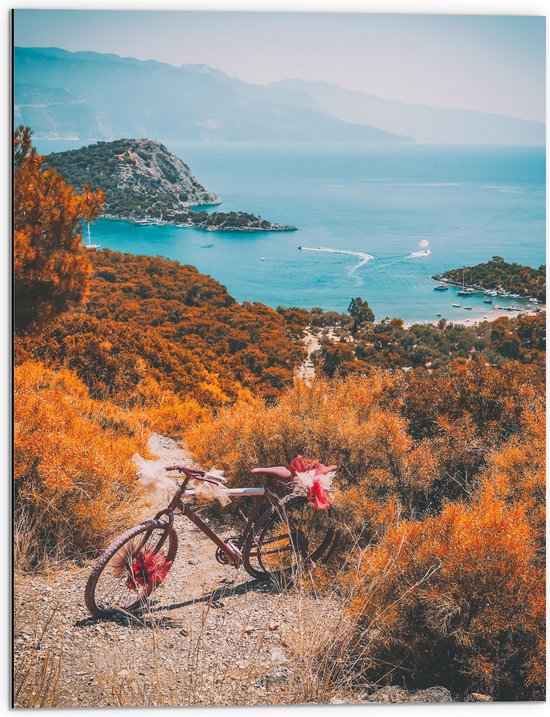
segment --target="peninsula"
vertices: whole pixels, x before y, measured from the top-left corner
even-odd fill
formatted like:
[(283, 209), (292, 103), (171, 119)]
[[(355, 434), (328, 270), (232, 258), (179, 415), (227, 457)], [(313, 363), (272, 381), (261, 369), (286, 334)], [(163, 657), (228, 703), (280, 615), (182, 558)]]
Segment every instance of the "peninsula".
[(497, 295), (514, 298), (533, 298), (542, 303), (546, 303), (546, 269), (544, 265), (536, 269), (532, 267), (506, 262), (501, 256), (493, 256), (490, 261), (473, 266), (450, 270), (430, 277), (436, 281), (480, 291), (493, 290)]
[(147, 139), (121, 139), (111, 142), (100, 142), (79, 149), (50, 154), (46, 158), (46, 164), (55, 169), (80, 193), (86, 185), (101, 187), (106, 197), (102, 217), (132, 221), (139, 224), (171, 224), (214, 231), (254, 232), (263, 231), (292, 231), (297, 228), (288, 225), (271, 222), (246, 212), (220, 212), (194, 211), (193, 207), (203, 207), (221, 204), (221, 199), (200, 184), (183, 161), (158, 142)]

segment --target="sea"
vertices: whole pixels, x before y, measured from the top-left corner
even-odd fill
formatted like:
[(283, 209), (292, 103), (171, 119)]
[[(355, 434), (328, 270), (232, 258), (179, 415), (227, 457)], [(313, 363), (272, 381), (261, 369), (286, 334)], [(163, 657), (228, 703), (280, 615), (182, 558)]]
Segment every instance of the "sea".
[[(223, 203), (208, 211), (248, 211), (276, 223), (292, 224), (298, 231), (245, 233), (217, 232), (171, 226), (135, 225), (130, 222), (100, 219), (91, 226), (92, 241), (102, 247), (135, 254), (158, 255), (191, 265), (220, 281), (237, 300), (280, 306), (320, 307), (326, 310), (346, 311), (353, 296), (367, 300), (378, 320), (397, 316), (406, 321), (471, 320), (494, 313), (481, 294), (459, 298), (454, 287), (444, 292), (434, 291), (433, 274), (486, 261), (497, 255), (508, 261), (537, 267), (545, 263), (545, 149), (541, 147), (451, 146), (412, 144), (324, 143), (263, 144), (243, 143), (190, 143), (162, 142), (182, 159), (202, 185), (219, 195)], [(38, 150), (44, 153), (82, 146), (79, 142), (37, 142)], [(493, 299), (501, 306), (516, 304), (525, 307), (528, 301)]]

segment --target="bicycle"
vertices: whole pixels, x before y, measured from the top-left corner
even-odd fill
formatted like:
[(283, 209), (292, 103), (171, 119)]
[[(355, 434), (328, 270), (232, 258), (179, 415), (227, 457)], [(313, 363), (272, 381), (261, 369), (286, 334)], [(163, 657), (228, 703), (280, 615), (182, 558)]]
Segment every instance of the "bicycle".
[[(168, 505), (157, 513), (153, 519), (138, 524), (115, 539), (96, 563), (85, 587), (85, 604), (91, 614), (97, 617), (107, 616), (119, 612), (128, 613), (145, 603), (151, 594), (166, 578), (174, 562), (178, 547), (178, 538), (174, 523), (175, 516), (180, 515), (188, 519), (216, 545), (215, 557), (219, 563), (243, 568), (254, 578), (279, 582), (290, 582), (300, 569), (310, 569), (319, 562), (325, 563), (333, 552), (337, 538), (335, 510), (332, 506), (325, 510), (315, 510), (307, 496), (294, 494), (291, 471), (282, 466), (252, 469), (251, 473), (263, 476), (266, 482), (262, 487), (225, 489), (226, 479), (198, 469), (175, 465), (164, 469), (185, 475), (183, 481), (174, 483), (178, 490)], [(196, 496), (197, 490), (188, 486), (190, 480), (222, 486), (227, 496), (238, 498), (252, 497), (254, 501), (252, 510), (237, 536), (223, 539), (189, 505), (189, 500)], [(275, 488), (283, 489), (287, 494), (279, 498)]]

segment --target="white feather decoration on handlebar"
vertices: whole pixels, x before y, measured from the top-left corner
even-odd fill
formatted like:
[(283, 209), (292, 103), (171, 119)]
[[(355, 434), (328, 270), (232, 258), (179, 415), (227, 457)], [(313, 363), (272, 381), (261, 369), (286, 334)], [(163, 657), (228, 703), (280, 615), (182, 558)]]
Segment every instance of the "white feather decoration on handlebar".
[(137, 453), (133, 457), (133, 461), (138, 469), (137, 477), (141, 485), (148, 494), (164, 494), (171, 498), (175, 493), (177, 486), (174, 482), (165, 475), (165, 469), (172, 463), (163, 459), (151, 460), (147, 460)]
[[(227, 489), (223, 486), (205, 481), (193, 481), (193, 488), (195, 491), (195, 497), (206, 502), (217, 500), (223, 508), (232, 502), (227, 493)], [(212, 476), (212, 471), (207, 474)]]

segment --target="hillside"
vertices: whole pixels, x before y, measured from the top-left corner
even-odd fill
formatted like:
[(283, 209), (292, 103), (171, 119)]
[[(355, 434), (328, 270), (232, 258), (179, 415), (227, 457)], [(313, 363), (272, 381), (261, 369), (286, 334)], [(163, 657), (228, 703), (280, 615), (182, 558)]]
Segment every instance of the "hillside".
[(149, 136), (181, 141), (349, 141), (402, 142), (412, 140), (366, 123), (359, 124), (349, 123), (331, 116), (307, 98), (297, 100), (295, 92), (246, 83), (204, 65), (185, 65), (178, 67), (155, 61), (145, 61), (91, 52), (70, 52), (57, 48), (28, 48), (16, 47), (14, 57), (15, 77), (14, 96), (15, 122), (33, 127), (36, 139), (80, 139), (84, 141), (109, 140), (122, 136)]
[(78, 191), (82, 191), (85, 185), (101, 186), (105, 194), (104, 217), (146, 222), (169, 223), (213, 230), (236, 231), (282, 231), (295, 229), (287, 225), (275, 224), (248, 213), (237, 212), (225, 213), (194, 213), (189, 207), (219, 204), (222, 200), (215, 194), (205, 189), (192, 174), (188, 166), (178, 157), (168, 151), (164, 145), (148, 139), (122, 139), (112, 142), (100, 142), (80, 149), (50, 154), (45, 163), (54, 168)]
[(164, 390), (188, 392), (204, 404), (221, 405), (234, 400), (244, 388), (273, 400), (284, 387), (292, 383), (294, 370), (303, 360), (303, 347), (293, 340), (294, 327), (279, 313), (259, 303), (238, 303), (220, 283), (191, 267), (157, 257), (138, 256), (103, 250), (90, 254), (93, 270), (86, 299), (77, 312), (65, 313), (60, 319), (52, 321), (26, 348), (20, 347), (18, 359), (41, 358), (51, 365), (68, 365), (84, 381), (95, 398), (107, 398), (124, 403), (136, 401), (145, 376), (152, 377)]
[(510, 116), (487, 113), (452, 107), (434, 107), (391, 100), (324, 82), (314, 82), (295, 79), (274, 83), (271, 87), (296, 93), (296, 99), (307, 97), (308, 102), (314, 101), (319, 109), (343, 121), (359, 124), (369, 122), (388, 131), (410, 135), (420, 142), (458, 144), (544, 145), (546, 130), (544, 123), (525, 120)]

